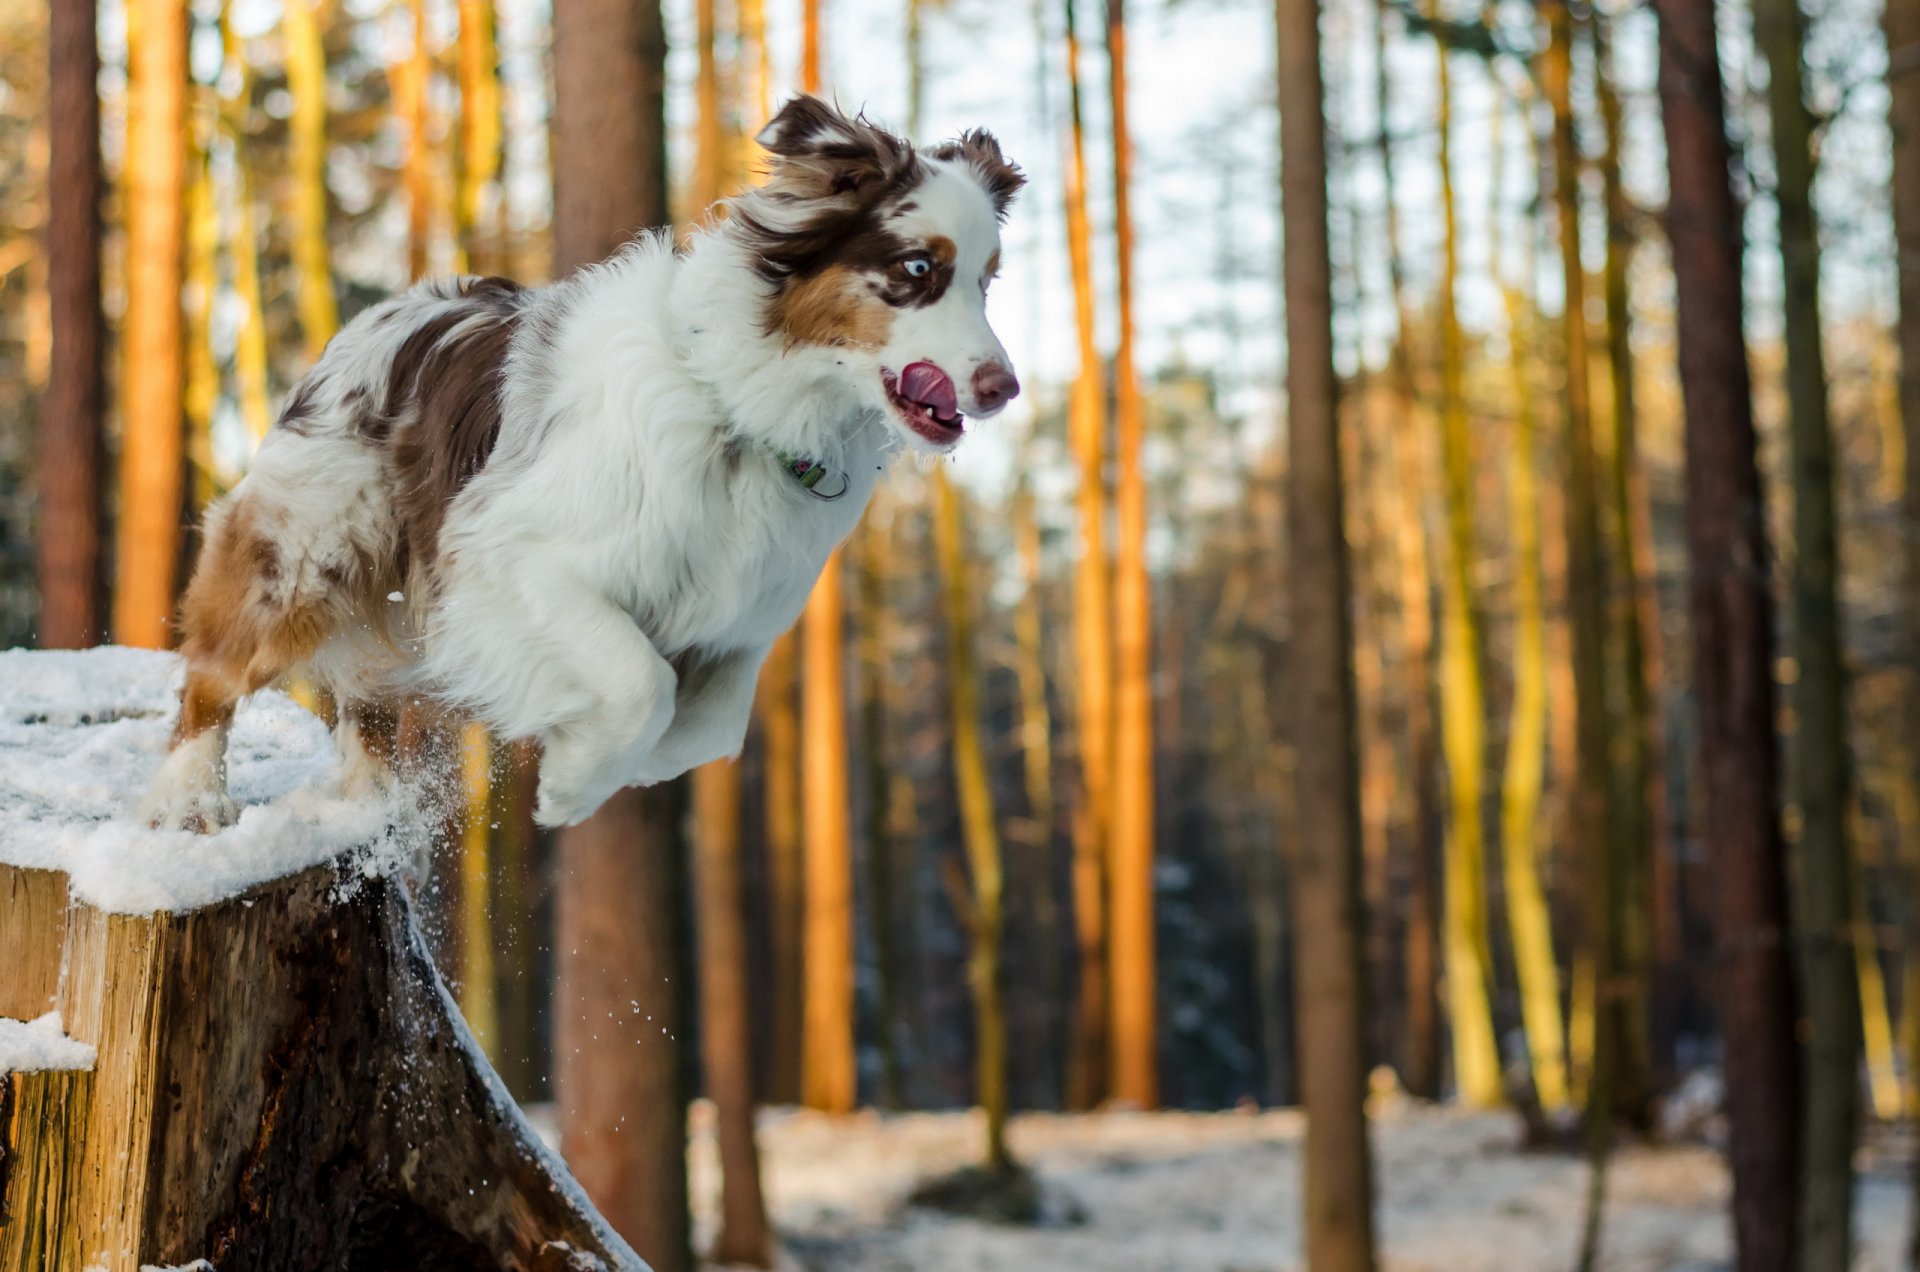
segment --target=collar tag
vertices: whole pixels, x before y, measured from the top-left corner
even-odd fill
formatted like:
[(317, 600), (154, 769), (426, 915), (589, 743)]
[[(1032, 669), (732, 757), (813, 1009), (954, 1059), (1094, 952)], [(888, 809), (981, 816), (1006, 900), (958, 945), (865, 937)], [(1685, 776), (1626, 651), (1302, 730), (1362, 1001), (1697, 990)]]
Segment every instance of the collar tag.
[(828, 469), (816, 460), (794, 455), (777, 449), (774, 456), (804, 490), (818, 498), (830, 500), (839, 498), (846, 491), (847, 483), (843, 481), (839, 490), (831, 494), (822, 493), (817, 489), (828, 474)]

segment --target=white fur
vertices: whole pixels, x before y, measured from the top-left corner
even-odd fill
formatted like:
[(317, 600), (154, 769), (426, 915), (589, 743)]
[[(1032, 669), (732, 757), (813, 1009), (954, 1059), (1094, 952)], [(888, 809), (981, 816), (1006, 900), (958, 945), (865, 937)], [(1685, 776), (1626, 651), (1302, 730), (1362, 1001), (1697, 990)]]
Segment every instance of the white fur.
[[(930, 161), (903, 226), (955, 242), (955, 278), (937, 304), (897, 311), (888, 346), (875, 352), (784, 343), (765, 329), (769, 288), (726, 223), (702, 231), (679, 257), (665, 236), (645, 237), (606, 263), (530, 296), (505, 365), (501, 433), (486, 465), (448, 505), (435, 562), (385, 612), (336, 635), (312, 660), (317, 674), (349, 697), (425, 690), (470, 712), (503, 738), (537, 737), (544, 745), (537, 817), (546, 825), (578, 822), (621, 786), (663, 780), (741, 749), (759, 668), (772, 641), (795, 621), (831, 551), (853, 530), (892, 449), (946, 450), (911, 431), (889, 403), (882, 376), (924, 359), (948, 371), (967, 415), (983, 415), (971, 389), (975, 368), (1007, 357), (985, 317), (985, 271), (1000, 242), (991, 199), (963, 164)], [(294, 595), (319, 595), (329, 565), (392, 558), (398, 537), (387, 461), (345, 421), (348, 394), (382, 393), (404, 338), (457, 302), (445, 284), (420, 287), (364, 313), (336, 337), (312, 374), (321, 410), (307, 437), (275, 428), (237, 491), (289, 565), (276, 584)], [(196, 738), (170, 756), (150, 808), (168, 823), (194, 811), (222, 811), (223, 771)], [(833, 470), (822, 486), (846, 491), (830, 502), (802, 488), (775, 452), (808, 456)], [(356, 738), (341, 739), (356, 769), (365, 762)], [(768, 203), (753, 210), (769, 221), (782, 211)]]

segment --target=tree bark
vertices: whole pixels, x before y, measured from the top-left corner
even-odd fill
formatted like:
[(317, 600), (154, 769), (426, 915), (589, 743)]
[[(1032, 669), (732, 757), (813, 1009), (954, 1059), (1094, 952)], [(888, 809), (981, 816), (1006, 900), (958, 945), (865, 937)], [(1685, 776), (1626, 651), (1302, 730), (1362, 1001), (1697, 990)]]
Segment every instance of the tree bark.
[(1812, 120), (1802, 91), (1803, 17), (1796, 0), (1760, 0), (1754, 15), (1756, 41), (1766, 57), (1784, 288), (1788, 427), (1795, 549), (1791, 584), (1792, 653), (1798, 668), (1791, 699), (1796, 726), (1789, 742), (1790, 772), (1801, 824), (1798, 844), (1799, 924), (1808, 1086), (1801, 1263), (1808, 1269), (1850, 1266), (1860, 1027), (1856, 977), (1852, 961), (1852, 863), (1846, 834), (1849, 776), (1834, 485), (1834, 460), (1820, 319), (1819, 248), (1812, 199)]
[(1106, 546), (1105, 408), (1102, 365), (1096, 342), (1091, 236), (1086, 203), (1086, 170), (1075, 0), (1063, 0), (1069, 107), (1064, 199), (1079, 360), (1069, 404), (1069, 434), (1078, 472), (1077, 502), (1081, 551), (1076, 561), (1073, 599), (1075, 663), (1074, 687), (1081, 798), (1075, 813), (1073, 881), (1079, 980), (1069, 1061), (1068, 1106), (1081, 1110), (1099, 1103), (1111, 1090), (1108, 1070), (1111, 936), (1107, 899), (1112, 827), (1113, 698), (1112, 584)]
[(118, 643), (158, 649), (169, 643), (184, 507), (184, 351), (181, 301), (186, 193), (187, 10), (184, 0), (137, 0), (130, 10), (127, 158), (126, 162), (127, 294), (121, 337), (124, 370), (113, 631)]
[(1305, 1149), (1306, 1262), (1318, 1272), (1369, 1272), (1375, 1266), (1371, 1161), (1364, 1104), (1368, 1070), (1365, 1045), (1366, 1000), (1349, 579), (1333, 351), (1325, 136), (1318, 5), (1314, 0), (1277, 0), (1276, 6), (1289, 414), (1289, 561), (1293, 614), (1291, 650), (1299, 839), (1293, 857), (1297, 931), (1314, 933), (1314, 957), (1297, 960), (1296, 980), (1302, 1036), (1313, 1040), (1299, 1057), (1308, 1127)]
[(1114, 355), (1118, 536), (1114, 571), (1115, 633), (1114, 770), (1110, 889), (1112, 952), (1111, 1080), (1113, 1097), (1137, 1108), (1152, 1108), (1158, 1103), (1154, 906), (1155, 824), (1151, 583), (1146, 553), (1147, 493), (1143, 467), (1144, 415), (1133, 350), (1132, 229), (1129, 194), (1131, 137), (1128, 131), (1124, 0), (1107, 0), (1107, 40), (1112, 134), (1118, 335)]
[[(283, 10), (287, 82), (292, 105), (289, 121), (289, 163), (293, 174), (292, 253), (298, 277), (297, 305), (308, 361), (317, 361), (339, 325), (331, 273), (328, 226), (326, 60), (320, 15), (314, 9), (321, 0), (287, 0)], [(408, 170), (411, 175), (424, 147), (427, 85), (422, 71), (415, 86), (418, 113), (409, 134)], [(425, 25), (416, 7), (415, 67), (425, 67)], [(416, 252), (411, 276), (418, 278), (425, 273), (425, 260)], [(409, 181), (416, 204), (424, 197)]]
[(1472, 595), (1473, 534), (1473, 464), (1464, 397), (1464, 349), (1454, 294), (1458, 271), (1458, 238), (1451, 155), (1451, 80), (1444, 42), (1436, 45), (1437, 63), (1440, 196), (1443, 216), (1443, 269), (1439, 307), (1441, 330), (1441, 435), (1448, 550), (1442, 588), (1441, 734), (1449, 778), (1450, 799), (1445, 861), (1445, 967), (1457, 1094), (1469, 1106), (1491, 1107), (1504, 1101), (1503, 1083), (1490, 999), (1492, 963), (1485, 870), (1485, 843), (1483, 809), (1486, 709), (1479, 622)]
[(557, 862), (554, 1092), (560, 1120), (563, 1154), (602, 1213), (657, 1269), (692, 1269), (686, 1166), (686, 1079), (681, 1062), (680, 838), (675, 785), (620, 791), (589, 820), (562, 833)]
[(965, 919), (970, 941), (968, 977), (975, 1008), (976, 1093), (987, 1124), (987, 1167), (1001, 1173), (1013, 1166), (1006, 1140), (1007, 1105), (1007, 1031), (1001, 971), (1001, 942), (1004, 925), (1003, 872), (999, 834), (981, 724), (980, 680), (974, 637), (961, 499), (942, 470), (934, 471), (934, 526), (949, 637), (948, 679), (953, 737), (952, 753), (971, 887)]
[[(1898, 397), (1905, 463), (1900, 482), (1903, 538), (1902, 624), (1909, 660), (1904, 672), (1901, 723), (1908, 739), (1920, 735), (1920, 0), (1887, 0), (1882, 15), (1888, 52), (1889, 128), (1892, 140), (1892, 207), (1898, 282), (1896, 337), (1899, 360)], [(1909, 917), (1906, 1003), (1920, 1006), (1920, 938), (1913, 929), (1920, 922)], [(1901, 1025), (1909, 1041), (1908, 1062), (1910, 1074), (1920, 1056), (1920, 1010), (1914, 1010)], [(1912, 748), (1902, 748), (1897, 779), (1901, 789), (1912, 791), (1920, 780), (1914, 769)], [(1920, 1220), (1917, 1216), (1911, 1238), (1915, 1266), (1920, 1266)], [(1909, 887), (1920, 888), (1920, 869), (1909, 867)], [(1920, 1203), (1920, 1167), (1914, 1170), (1915, 1200)]]
[[(680, 893), (683, 854), (678, 783), (620, 792), (587, 822), (561, 835), (556, 886), (555, 1093), (560, 1109), (564, 1149), (586, 1189), (620, 1231), (634, 1233), (661, 1272), (691, 1268), (686, 1182), (685, 1097), (678, 1008), (683, 991)], [(657, 0), (556, 0), (553, 15), (554, 100), (552, 129), (554, 271), (557, 276), (604, 258), (641, 231), (668, 223), (664, 103), (666, 36)]]
[[(1600, 163), (1606, 231), (1603, 283), (1611, 404), (1608, 486), (1611, 555), (1617, 576), (1608, 616), (1620, 690), (1622, 725), (1616, 732), (1615, 852), (1621, 896), (1619, 1019), (1622, 1035), (1613, 1104), (1621, 1117), (1638, 1126), (1650, 1119), (1652, 1097), (1655, 931), (1671, 937), (1673, 924), (1655, 904), (1657, 894), (1669, 902), (1678, 900), (1653, 886), (1668, 857), (1661, 717), (1658, 596), (1651, 549), (1650, 515), (1638, 449), (1629, 277), (1635, 235), (1621, 169), (1621, 105), (1614, 83), (1612, 17), (1596, 10), (1589, 15), (1594, 50), (1596, 95), (1603, 123), (1604, 149)], [(1662, 994), (1670, 988), (1672, 965), (1664, 962), (1659, 971)], [(1656, 1063), (1670, 1071), (1670, 1057), (1663, 1054)]]
[(714, 1106), (722, 1180), (720, 1227), (707, 1257), (715, 1263), (763, 1268), (772, 1266), (771, 1236), (762, 1190), (755, 1126), (756, 1106), (753, 1079), (748, 936), (742, 891), (739, 770), (734, 760), (719, 760), (702, 767), (693, 774), (702, 1056), (705, 1091)]
[(100, 247), (101, 216), (100, 115), (97, 87), (97, 5), (56, 4), (49, 11), (48, 175), (47, 272), (52, 336), (51, 362), (38, 427), (40, 642), (46, 648), (81, 648), (104, 637), (101, 598), (101, 478), (105, 396), (101, 362), (104, 355)]
[[(18, 899), (61, 887), (61, 876), (0, 866), (0, 927), (38, 951), (32, 966), (65, 965), (55, 1002), (68, 1035), (96, 1050), (91, 1071), (0, 1074), (0, 1270), (62, 1272), (86, 1266), (117, 1272), (205, 1259), (224, 1269), (299, 1272), (369, 1266), (441, 1269), (643, 1269), (639, 1259), (592, 1209), (507, 1096), (463, 1025), (429, 958), (404, 894), (392, 878), (365, 880), (347, 858), (197, 911), (113, 916), (87, 906), (21, 910)], [(18, 985), (19, 964), (0, 965), (0, 998), (10, 1003), (41, 991)]]
[(841, 551), (836, 551), (815, 586), (803, 618), (801, 797), (804, 861), (803, 1007), (801, 1097), (807, 1106), (833, 1113), (851, 1112), (857, 1101), (857, 1069), (855, 1049), (854, 918), (843, 659), (844, 649)]
[[(1516, 402), (1508, 485), (1514, 567), (1513, 695), (1502, 784), (1501, 835), (1505, 897), (1535, 1097), (1544, 1111), (1559, 1114), (1569, 1103), (1560, 976), (1552, 936), (1551, 910), (1542, 880), (1540, 818), (1548, 742), (1549, 702), (1540, 497), (1537, 405), (1532, 380), (1538, 310), (1524, 300), (1522, 288), (1504, 280), (1501, 287), (1507, 320), (1510, 369)], [(1522, 222), (1526, 240), (1521, 274), (1529, 295), (1537, 277), (1535, 223), (1530, 215)], [(1490, 256), (1500, 261), (1501, 208), (1489, 212), (1496, 237)], [(1496, 107), (1496, 135), (1505, 109)]]
[(1667, 146), (1670, 192), (1667, 220), (1676, 280), (1678, 365), (1686, 416), (1686, 512), (1704, 838), (1716, 885), (1710, 891), (1715, 929), (1716, 1009), (1724, 1039), (1735, 1240), (1739, 1272), (1788, 1272), (1796, 1266), (1802, 1095), (1795, 1035), (1798, 1006), (1788, 943), (1787, 869), (1779, 825), (1769, 556), (1743, 327), (1743, 217), (1733, 194), (1713, 9), (1687, 0), (1660, 0), (1660, 94)]
[(800, 820), (799, 725), (797, 717), (797, 632), (789, 631), (773, 642), (755, 693), (764, 755), (764, 832), (766, 843), (771, 1004), (767, 1032), (768, 1067), (764, 1095), (769, 1104), (798, 1102), (802, 1051), (804, 887)]
[(1392, 99), (1386, 62), (1385, 0), (1374, 9), (1376, 103), (1381, 126), (1378, 144), (1382, 168), (1389, 278), (1397, 327), (1390, 357), (1390, 379), (1402, 420), (1388, 448), (1395, 496), (1396, 551), (1404, 648), (1406, 729), (1412, 814), (1407, 843), (1408, 904), (1404, 954), (1406, 993), (1401, 1081), (1411, 1094), (1437, 1099), (1441, 1082), (1438, 943), (1439, 870), (1442, 820), (1439, 805), (1434, 709), (1431, 573), (1424, 514), (1428, 481), (1408, 345), (1412, 324), (1403, 271), (1393, 145), (1389, 133)]

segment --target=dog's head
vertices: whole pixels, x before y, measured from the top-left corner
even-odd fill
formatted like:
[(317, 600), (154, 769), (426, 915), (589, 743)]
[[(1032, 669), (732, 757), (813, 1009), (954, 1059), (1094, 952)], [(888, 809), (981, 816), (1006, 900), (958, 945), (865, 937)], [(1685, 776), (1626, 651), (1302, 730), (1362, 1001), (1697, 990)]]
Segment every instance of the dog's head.
[(732, 203), (732, 231), (742, 237), (770, 291), (764, 326), (789, 351), (808, 346), (831, 348), (855, 395), (883, 412), (910, 445), (938, 453), (959, 442), (968, 418), (994, 415), (1020, 390), (1006, 353), (989, 324), (984, 299), (1000, 262), (1000, 223), (1024, 178), (988, 132), (974, 131), (925, 151), (859, 118), (849, 118), (818, 99), (804, 96), (791, 100), (757, 137), (774, 158), (768, 182)]

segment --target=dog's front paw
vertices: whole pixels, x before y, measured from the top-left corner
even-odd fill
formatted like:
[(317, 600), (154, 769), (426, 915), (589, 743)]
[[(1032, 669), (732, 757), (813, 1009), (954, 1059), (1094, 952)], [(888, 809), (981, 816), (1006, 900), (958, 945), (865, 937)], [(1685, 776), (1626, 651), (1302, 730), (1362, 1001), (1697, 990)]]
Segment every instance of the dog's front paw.
[(604, 802), (605, 796), (592, 794), (566, 785), (543, 773), (538, 785), (535, 820), (541, 827), (554, 828), (575, 825), (587, 819)]
[(151, 829), (188, 831), (207, 835), (235, 823), (239, 812), (227, 792), (221, 756), (222, 739), (211, 731), (177, 745), (169, 752), (152, 786), (136, 810), (136, 819)]
[(220, 789), (189, 789), (156, 787), (142, 802), (137, 812), (138, 819), (150, 829), (187, 831), (198, 834), (210, 834), (234, 824), (238, 814), (237, 807), (225, 791)]

